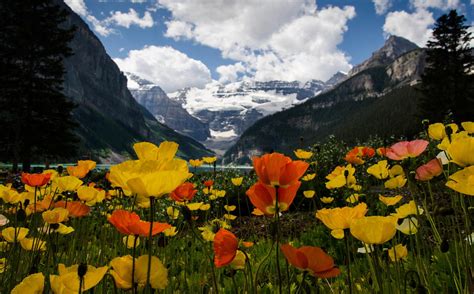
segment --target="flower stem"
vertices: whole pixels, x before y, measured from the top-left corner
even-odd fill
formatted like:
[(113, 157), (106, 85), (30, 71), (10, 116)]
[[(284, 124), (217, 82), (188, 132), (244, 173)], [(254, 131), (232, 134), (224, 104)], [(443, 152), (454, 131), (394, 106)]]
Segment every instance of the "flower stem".
[(135, 263), (136, 249), (138, 237), (138, 235), (136, 235), (135, 234), (134, 239), (135, 237), (132, 252), (132, 292), (133, 294), (136, 293), (136, 285), (134, 276), (135, 274)]
[(149, 213), (150, 211), (149, 219), (150, 225), (148, 243), (148, 266), (147, 271), (146, 286), (151, 288), (150, 279), (151, 271), (151, 267), (152, 239), (153, 220), (154, 208), (154, 197), (150, 197), (150, 208)]
[(348, 277), (349, 293), (351, 294), (353, 293), (351, 275), (351, 271), (350, 267), (351, 263), (351, 258), (349, 246), (349, 237), (345, 237), (345, 243), (346, 251), (348, 262), (347, 266), (348, 272)]
[(275, 234), (276, 252), (276, 262), (278, 277), (279, 293), (281, 294), (282, 292), (282, 281), (281, 283), (282, 278), (280, 266), (279, 261), (279, 255), (280, 247), (279, 249), (280, 242), (279, 237), (280, 239), (279, 228), (279, 207), (278, 190), (279, 186), (275, 186), (276, 203), (275, 204), (275, 215), (276, 219)]

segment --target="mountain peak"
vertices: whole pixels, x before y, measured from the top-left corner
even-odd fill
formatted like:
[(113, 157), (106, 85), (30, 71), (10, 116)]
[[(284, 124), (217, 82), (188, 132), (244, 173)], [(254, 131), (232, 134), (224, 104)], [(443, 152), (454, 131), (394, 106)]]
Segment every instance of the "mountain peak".
[(405, 53), (419, 48), (417, 45), (406, 39), (395, 35), (391, 35), (385, 42), (383, 46), (379, 49), (373, 53), (371, 57), (360, 64), (356, 66), (349, 72), (349, 76), (353, 76), (358, 73), (368, 68), (380, 66), (385, 66), (390, 64), (397, 58)]

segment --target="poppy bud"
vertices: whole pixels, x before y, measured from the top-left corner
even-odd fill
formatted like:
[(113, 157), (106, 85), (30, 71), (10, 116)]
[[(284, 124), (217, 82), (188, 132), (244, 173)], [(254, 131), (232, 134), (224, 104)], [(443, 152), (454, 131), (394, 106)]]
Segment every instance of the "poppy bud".
[(235, 276), (236, 272), (236, 270), (231, 268), (226, 268), (224, 272), (224, 275), (231, 278), (234, 276)]
[(416, 293), (423, 294), (428, 293), (426, 288), (422, 285), (419, 285), (416, 290)]
[(29, 275), (34, 274), (38, 272), (38, 267), (37, 269), (36, 265), (32, 265), (31, 269), (30, 267)]
[(454, 210), (455, 209), (451, 208), (440, 207), (439, 209), (435, 210), (435, 214), (441, 216), (455, 215), (454, 214)]
[(50, 228), (53, 230), (57, 230), (59, 228), (59, 224), (57, 223), (53, 224), (50, 224)]
[(192, 214), (188, 207), (187, 206), (183, 206), (181, 209), (182, 214), (185, 220), (186, 221), (190, 223), (192, 220)]
[(78, 267), (78, 276), (81, 278), (83, 278), (85, 275), (87, 271), (87, 264), (83, 263), (80, 263)]
[(430, 124), (430, 121), (427, 119), (423, 119), (422, 122), (423, 127), (426, 129), (427, 129)]
[(60, 195), (56, 198), (56, 201), (62, 201), (63, 197), (64, 196)]
[(29, 205), (30, 201), (29, 199), (25, 199), (23, 203), (24, 207), (27, 207)]
[(440, 245), (440, 250), (443, 254), (444, 253), (448, 252), (449, 248), (449, 244), (447, 239), (446, 238), (444, 239), (443, 240)]
[(64, 169), (63, 166), (59, 165), (60, 166), (57, 166), (56, 170), (59, 174), (63, 174), (62, 173)]
[(21, 222), (25, 221), (26, 219), (26, 215), (27, 217), (25, 210), (21, 208), (17, 211), (16, 216), (17, 220)]
[(412, 278), (409, 282), (409, 286), (413, 289), (415, 289), (417, 286), (417, 282), (413, 279)]
[(192, 242), (190, 241), (188, 241), (187, 246), (190, 247), (192, 246)]
[(158, 238), (157, 243), (158, 247), (164, 247), (166, 246), (166, 242), (164, 236), (160, 235)]
[(344, 176), (347, 178), (349, 175), (349, 171), (347, 170), (344, 171)]

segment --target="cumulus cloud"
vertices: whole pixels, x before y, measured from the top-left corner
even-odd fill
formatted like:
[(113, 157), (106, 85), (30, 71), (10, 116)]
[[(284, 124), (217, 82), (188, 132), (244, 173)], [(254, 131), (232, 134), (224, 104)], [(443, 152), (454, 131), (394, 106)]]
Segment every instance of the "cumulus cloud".
[(128, 56), (122, 59), (120, 58), (113, 59), (122, 71), (126, 72), (130, 72), (159, 85), (167, 92), (172, 92), (185, 87), (202, 87), (211, 81), (211, 77), (209, 69), (200, 61), (191, 58), (181, 52), (170, 47), (146, 46), (140, 50), (133, 50), (129, 51)]
[(128, 13), (124, 13), (119, 11), (115, 11), (110, 14), (112, 15), (103, 21), (110, 24), (113, 24), (127, 28), (128, 28), (132, 25), (135, 25), (141, 28), (149, 28), (153, 26), (154, 22), (150, 12), (148, 11), (145, 12), (142, 18), (139, 15), (135, 10), (131, 8)]
[(131, 9), (126, 13), (118, 11), (112, 11), (107, 18), (100, 20), (90, 13), (84, 1), (85, 0), (65, 0), (65, 3), (76, 13), (85, 19), (91, 24), (94, 31), (100, 35), (105, 37), (116, 32), (116, 31), (113, 27), (119, 26), (127, 28), (133, 25), (135, 25), (141, 28), (150, 28), (155, 24), (149, 11), (146, 11), (141, 18), (135, 9)]
[(373, 0), (374, 6), (375, 6), (375, 10), (377, 14), (381, 15), (387, 12), (389, 8), (390, 8), (392, 4), (391, 0)]
[(419, 9), (412, 13), (409, 13), (405, 11), (400, 11), (390, 12), (386, 17), (385, 23), (383, 27), (384, 32), (387, 34), (395, 35), (403, 37), (415, 43), (419, 46), (424, 47), (432, 34), (431, 26), (435, 23), (432, 13), (424, 9)]
[(410, 4), (415, 8), (418, 9), (422, 9), (435, 8), (443, 10), (454, 9), (458, 8), (461, 4), (459, 0), (410, 0)]
[(355, 9), (350, 5), (342, 8), (330, 6), (318, 9), (313, 0), (269, 1), (252, 0), (236, 1), (226, 1), (206, 0), (200, 1), (184, 0), (180, 1), (170, 0), (160, 0), (160, 5), (172, 12), (172, 18), (166, 23), (167, 29), (165, 36), (176, 39), (188, 39), (219, 50), (224, 58), (235, 60), (235, 65), (219, 67), (217, 71), (221, 76), (220, 80), (232, 81), (241, 73), (262, 80), (293, 80), (326, 79), (339, 70), (346, 71), (350, 69), (349, 57), (339, 50), (337, 46), (343, 41), (343, 35), (347, 30), (347, 22), (355, 16)]

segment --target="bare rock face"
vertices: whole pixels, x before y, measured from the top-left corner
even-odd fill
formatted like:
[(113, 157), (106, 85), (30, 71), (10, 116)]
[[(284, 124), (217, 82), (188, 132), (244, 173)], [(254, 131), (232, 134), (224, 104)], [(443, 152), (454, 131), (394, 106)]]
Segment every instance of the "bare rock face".
[(424, 70), (426, 65), (426, 51), (423, 49), (416, 49), (418, 50), (413, 50), (401, 56), (395, 60), (392, 64), (387, 67), (386, 72), (392, 81), (396, 83), (413, 83), (419, 81)]
[(133, 81), (137, 86), (133, 88), (129, 85), (130, 91), (136, 101), (146, 108), (158, 121), (168, 126), (178, 132), (199, 141), (204, 141), (210, 137), (209, 125), (192, 116), (183, 108), (182, 104), (175, 100), (170, 99), (164, 91), (158, 86), (149, 81), (142, 79), (137, 76), (130, 73), (125, 73), (128, 79)]
[(419, 48), (417, 45), (404, 38), (396, 36), (390, 36), (385, 43), (383, 47), (373, 53), (371, 57), (360, 64), (356, 66), (349, 72), (349, 76), (353, 76), (362, 71), (369, 68), (379, 66), (385, 66), (390, 64), (397, 58), (405, 53), (415, 49)]
[(65, 60), (64, 93), (78, 105), (72, 113), (79, 124), (78, 134), (81, 138), (84, 151), (92, 150), (98, 157), (107, 159), (108, 154), (122, 154), (126, 156), (133, 153), (132, 146), (135, 141), (150, 141), (156, 143), (166, 140), (173, 140), (180, 144), (181, 155), (187, 157), (209, 154), (208, 150), (201, 144), (188, 137), (178, 134), (164, 125), (159, 123), (146, 109), (136, 102), (127, 87), (127, 79), (108, 55), (100, 41), (89, 28), (86, 23), (61, 0), (55, 0), (55, 2), (70, 13), (64, 25), (68, 27), (72, 25), (77, 27), (74, 39), (69, 44), (75, 54)]

